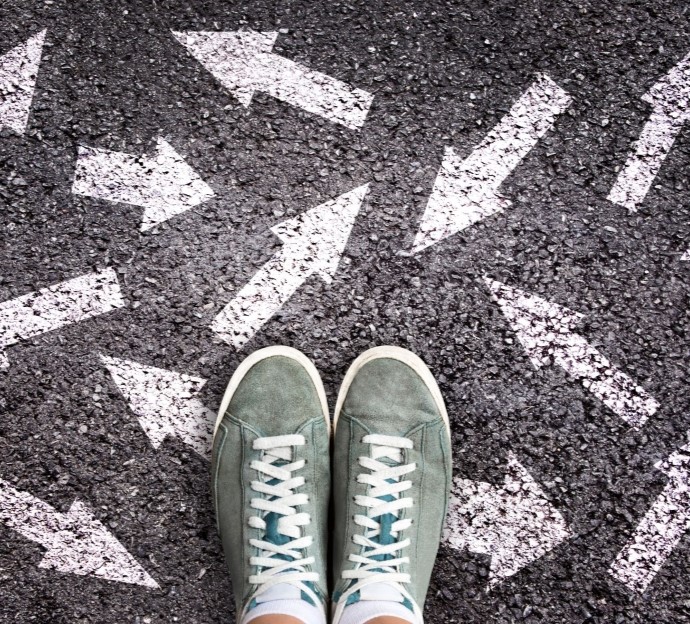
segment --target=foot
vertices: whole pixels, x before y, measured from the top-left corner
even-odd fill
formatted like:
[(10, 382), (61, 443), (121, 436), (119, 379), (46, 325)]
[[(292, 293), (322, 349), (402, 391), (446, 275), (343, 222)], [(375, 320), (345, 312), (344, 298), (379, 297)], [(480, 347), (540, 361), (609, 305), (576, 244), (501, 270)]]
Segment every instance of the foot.
[(334, 420), (333, 494), (335, 506), (333, 623), (366, 622), (385, 615), (416, 624), (422, 624), (422, 610), (438, 548), (448, 500), (452, 473), (450, 436), (448, 418), (440, 391), (429, 370), (417, 356), (401, 348), (384, 346), (366, 351), (350, 367), (339, 393)]
[(237, 607), (237, 621), (246, 624), (267, 614), (291, 616), (309, 624), (325, 624), (326, 573), (328, 504), (330, 488), (329, 443), (330, 437), (327, 401), (321, 380), (313, 364), (300, 351), (282, 346), (259, 350), (244, 360), (233, 376), (222, 401), (214, 436), (212, 464), (212, 485), (218, 528), (231, 575)]

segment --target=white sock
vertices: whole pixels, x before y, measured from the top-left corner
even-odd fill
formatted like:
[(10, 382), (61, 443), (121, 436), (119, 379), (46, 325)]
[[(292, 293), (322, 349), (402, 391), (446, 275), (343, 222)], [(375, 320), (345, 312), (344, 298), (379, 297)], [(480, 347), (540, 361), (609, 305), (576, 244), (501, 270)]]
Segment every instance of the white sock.
[(257, 600), (258, 604), (253, 608), (246, 612), (240, 624), (248, 624), (260, 616), (269, 615), (286, 615), (296, 618), (304, 624), (327, 624), (323, 605), (313, 605), (301, 597), (301, 591), (296, 586), (283, 583), (274, 586), (261, 594)]
[(399, 618), (411, 624), (423, 624), (418, 622), (414, 613), (402, 603), (403, 596), (395, 587), (386, 583), (376, 583), (360, 589), (360, 600), (345, 607), (339, 621), (335, 624), (365, 624), (378, 617), (386, 616)]

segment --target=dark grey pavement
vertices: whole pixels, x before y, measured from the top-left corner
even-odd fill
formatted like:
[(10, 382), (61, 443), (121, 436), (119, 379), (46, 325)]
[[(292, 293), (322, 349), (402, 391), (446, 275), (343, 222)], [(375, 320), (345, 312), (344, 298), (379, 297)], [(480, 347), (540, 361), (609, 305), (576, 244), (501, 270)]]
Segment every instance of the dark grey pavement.
[[(0, 302), (109, 266), (117, 271), (126, 307), (7, 348), (11, 366), (0, 375), (0, 478), (63, 511), (81, 499), (160, 586), (156, 589), (41, 569), (44, 549), (0, 523), (0, 622), (209, 624), (234, 621), (232, 590), (220, 551), (209, 497), (209, 462), (172, 437), (155, 450), (101, 362), (99, 353), (208, 379), (199, 397), (207, 407), (216, 408), (229, 375), (248, 351), (283, 342), (313, 357), (333, 401), (345, 369), (362, 350), (378, 344), (397, 344), (419, 353), (438, 377), (452, 423), (455, 476), (500, 485), (509, 451), (515, 454), (563, 516), (574, 536), (487, 592), (489, 558), (442, 546), (424, 614), (429, 623), (690, 623), (690, 541), (683, 537), (644, 594), (633, 593), (607, 571), (668, 480), (654, 465), (687, 443), (690, 426), (690, 263), (679, 259), (690, 246), (690, 127), (681, 131), (653, 186), (635, 214), (606, 198), (651, 109), (640, 97), (690, 51), (690, 15), (682, 2), (647, 0), (617, 2), (352, 1), (321, 3), (303, 0), (16, 1), (0, 10), (0, 54), (48, 28), (27, 133), (0, 132)], [(409, 253), (447, 145), (467, 156), (542, 71), (573, 97), (573, 103), (500, 188), (512, 206), (417, 254)], [(268, 228), (367, 182), (370, 186), (332, 285), (312, 276), (241, 351), (217, 340), (209, 326), (225, 304), (282, 245)], [(171, 30), (237, 30), (280, 31), (273, 52), (374, 94), (373, 105), (361, 130), (347, 129), (258, 92), (246, 109), (172, 37)], [(534, 368), (482, 280), (485, 275), (586, 315), (578, 332), (660, 402), (659, 410), (636, 432), (560, 367)], [(142, 208), (71, 194), (78, 144), (150, 155), (158, 137), (165, 137), (214, 191), (215, 197), (147, 232), (139, 232)]]

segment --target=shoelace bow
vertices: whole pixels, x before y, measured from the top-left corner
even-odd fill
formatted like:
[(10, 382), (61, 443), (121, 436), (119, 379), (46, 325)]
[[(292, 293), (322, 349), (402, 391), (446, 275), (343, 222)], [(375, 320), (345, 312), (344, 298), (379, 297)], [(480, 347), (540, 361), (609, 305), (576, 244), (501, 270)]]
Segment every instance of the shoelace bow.
[(252, 481), (250, 489), (264, 496), (251, 499), (251, 507), (264, 514), (249, 517), (250, 527), (265, 531), (269, 529), (268, 514), (275, 514), (270, 521), (271, 527), (280, 538), (278, 543), (264, 539), (250, 539), (250, 544), (260, 550), (259, 556), (250, 556), (250, 565), (258, 567), (257, 573), (249, 576), (249, 583), (259, 586), (254, 596), (258, 596), (274, 585), (281, 583), (291, 584), (307, 594), (316, 605), (321, 600), (307, 583), (319, 581), (319, 574), (305, 569), (316, 561), (313, 556), (305, 557), (302, 553), (312, 545), (312, 536), (302, 536), (302, 527), (308, 526), (311, 521), (309, 513), (298, 513), (296, 507), (309, 503), (308, 494), (295, 492), (306, 483), (304, 477), (292, 475), (305, 466), (306, 460), (292, 461), (294, 448), (305, 445), (306, 441), (303, 435), (283, 435), (279, 436), (257, 438), (253, 443), (253, 449), (263, 451), (261, 459), (252, 461), (250, 467), (258, 473), (259, 479)]
[[(373, 434), (363, 437), (363, 443), (371, 445), (371, 457), (362, 456), (358, 459), (360, 466), (371, 472), (358, 474), (357, 481), (369, 485), (367, 496), (355, 495), (355, 504), (368, 510), (367, 515), (354, 515), (354, 523), (365, 530), (352, 536), (354, 543), (363, 547), (362, 554), (349, 554), (349, 560), (357, 566), (352, 569), (342, 571), (342, 578), (356, 580), (343, 594), (339, 603), (344, 606), (348, 597), (368, 585), (381, 582), (395, 585), (404, 597), (414, 603), (409, 593), (402, 585), (410, 582), (410, 575), (399, 571), (401, 565), (409, 563), (409, 557), (401, 556), (400, 552), (411, 544), (410, 538), (401, 539), (401, 533), (412, 525), (412, 518), (399, 519), (400, 511), (413, 506), (413, 498), (399, 496), (412, 487), (411, 481), (400, 479), (416, 469), (416, 463), (402, 465), (403, 449), (413, 449), (413, 443), (409, 438)], [(385, 458), (396, 465), (383, 462)], [(389, 523), (391, 515), (397, 519)]]

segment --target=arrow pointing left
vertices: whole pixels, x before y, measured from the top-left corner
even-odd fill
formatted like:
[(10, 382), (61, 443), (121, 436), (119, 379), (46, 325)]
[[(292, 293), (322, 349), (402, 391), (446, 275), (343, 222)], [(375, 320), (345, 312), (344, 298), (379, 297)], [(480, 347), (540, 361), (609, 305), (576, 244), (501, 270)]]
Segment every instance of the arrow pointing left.
[(35, 85), (42, 53), (46, 30), (43, 30), (22, 44), (17, 46), (0, 57), (0, 127), (6, 127), (19, 134), (23, 134), (27, 127), (31, 105), (35, 89)]
[(271, 230), (285, 245), (261, 268), (216, 317), (211, 327), (223, 340), (239, 349), (284, 305), (304, 281), (314, 274), (318, 274), (326, 283), (331, 283), (368, 187), (364, 185), (318, 206), (294, 218), (274, 226)]
[(215, 420), (215, 414), (204, 406), (196, 396), (205, 384), (207, 380), (167, 370), (142, 365), (136, 362), (101, 355), (101, 359), (110, 373), (113, 380), (135, 414), (155, 449), (157, 449), (167, 437), (177, 437), (190, 446), (200, 455), (208, 459), (210, 455)]
[(47, 332), (109, 312), (125, 305), (115, 271), (110, 268), (101, 272), (84, 275), (5, 302), (0, 304), (0, 369), (9, 367), (9, 361), (4, 351), (6, 347)]
[(114, 202), (133, 204), (145, 208), (140, 231), (146, 231), (178, 214), (187, 211), (212, 197), (214, 192), (171, 146), (167, 141), (158, 138), (156, 152), (152, 157), (139, 156), (97, 148), (79, 146), (72, 193)]
[(596, 396), (618, 415), (634, 428), (640, 428), (659, 407), (659, 403), (629, 377), (610, 363), (608, 359), (573, 330), (585, 316), (502, 283), (485, 278), (485, 282), (517, 336), (535, 368), (551, 364), (559, 366), (572, 376), (582, 380), (583, 386)]
[(88, 575), (112, 581), (141, 585), (150, 588), (160, 588), (156, 582), (125, 549), (122, 545), (93, 515), (87, 506), (78, 500), (74, 502), (67, 513), (60, 513), (51, 506), (26, 492), (15, 489), (7, 482), (0, 479), (0, 521), (27, 539), (38, 543), (47, 550), (38, 567), (79, 575)]
[(491, 556), (488, 587), (493, 587), (541, 557), (567, 539), (573, 537), (562, 515), (548, 500), (539, 485), (513, 454), (509, 453), (505, 479), (503, 486), (497, 487), (488, 483), (456, 478), (452, 490), (445, 538), (449, 545), (459, 550), (466, 549), (473, 553)]

